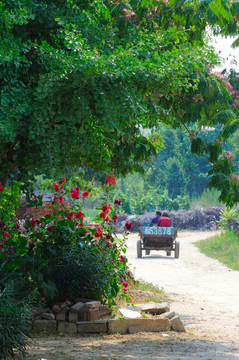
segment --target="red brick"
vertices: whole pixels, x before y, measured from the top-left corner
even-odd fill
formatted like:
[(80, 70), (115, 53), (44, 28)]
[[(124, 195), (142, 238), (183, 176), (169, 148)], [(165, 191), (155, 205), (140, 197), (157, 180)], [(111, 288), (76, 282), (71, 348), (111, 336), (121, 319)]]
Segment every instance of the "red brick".
[(69, 322), (71, 322), (76, 323), (78, 320), (78, 313), (74, 312), (71, 312), (70, 310), (69, 315)]
[(66, 319), (66, 313), (64, 312), (59, 312), (61, 313), (56, 313), (56, 321), (65, 321)]

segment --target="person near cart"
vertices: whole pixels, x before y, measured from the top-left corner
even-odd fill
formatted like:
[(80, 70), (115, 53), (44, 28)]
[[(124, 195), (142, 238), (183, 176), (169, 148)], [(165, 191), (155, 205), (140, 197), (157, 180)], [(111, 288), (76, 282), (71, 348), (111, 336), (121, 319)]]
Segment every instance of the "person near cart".
[(156, 212), (155, 216), (156, 215), (151, 221), (151, 225), (154, 226), (155, 225), (156, 226), (158, 222), (158, 221), (161, 217), (162, 213), (160, 211), (156, 211)]
[(165, 212), (161, 215), (163, 216), (159, 218), (157, 222), (157, 226), (162, 227), (171, 227), (172, 225), (171, 219), (170, 218), (168, 214), (168, 213)]

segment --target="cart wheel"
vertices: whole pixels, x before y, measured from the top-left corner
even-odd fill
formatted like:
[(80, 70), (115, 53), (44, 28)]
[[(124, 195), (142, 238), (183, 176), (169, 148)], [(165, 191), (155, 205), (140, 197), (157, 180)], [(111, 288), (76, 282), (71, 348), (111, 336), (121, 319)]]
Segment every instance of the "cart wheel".
[(146, 255), (150, 255), (150, 250), (146, 250)]
[(180, 242), (179, 241), (175, 241), (175, 257), (174, 255), (175, 259), (178, 259), (179, 258), (179, 254)]
[(166, 255), (169, 256), (171, 256), (171, 251), (166, 251)]
[(142, 253), (141, 244), (141, 240), (138, 240), (137, 243), (137, 256), (138, 258), (142, 258)]

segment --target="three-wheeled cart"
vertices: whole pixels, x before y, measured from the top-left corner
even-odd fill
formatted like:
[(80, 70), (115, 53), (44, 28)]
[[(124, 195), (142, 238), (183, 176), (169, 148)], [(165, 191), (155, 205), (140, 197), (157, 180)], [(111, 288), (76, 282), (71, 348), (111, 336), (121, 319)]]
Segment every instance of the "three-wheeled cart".
[(145, 227), (141, 227), (139, 232), (140, 240), (137, 241), (137, 257), (140, 258), (142, 257), (142, 251), (145, 250), (147, 255), (149, 255), (151, 250), (162, 250), (166, 251), (166, 256), (171, 256), (171, 252), (174, 251), (174, 257), (175, 259), (179, 258), (179, 249), (180, 243), (176, 240), (177, 234), (177, 229), (172, 227), (143, 226)]

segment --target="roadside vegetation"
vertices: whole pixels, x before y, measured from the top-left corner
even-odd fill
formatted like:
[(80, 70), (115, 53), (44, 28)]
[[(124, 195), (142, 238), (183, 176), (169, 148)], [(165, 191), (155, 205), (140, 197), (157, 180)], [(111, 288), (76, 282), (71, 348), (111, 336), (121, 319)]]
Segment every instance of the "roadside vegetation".
[(237, 224), (239, 220), (239, 211), (236, 209), (226, 209), (222, 212), (220, 221), (218, 224), (222, 229), (221, 234), (217, 235), (206, 240), (204, 240), (194, 243), (199, 248), (201, 252), (210, 257), (218, 260), (226, 265), (231, 269), (235, 270), (239, 270), (239, 231), (234, 224)]
[(195, 245), (199, 248), (201, 252), (210, 257), (218, 260), (226, 265), (231, 269), (235, 270), (239, 270), (239, 238), (233, 231), (227, 230), (221, 233), (221, 234), (211, 238), (207, 240), (203, 240), (195, 243)]
[(131, 297), (134, 303), (145, 302), (153, 302), (160, 303), (165, 301), (169, 302), (169, 298), (168, 297), (165, 293), (163, 289), (158, 287), (158, 286), (140, 279), (134, 282), (130, 282), (130, 287)]

